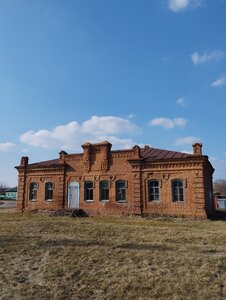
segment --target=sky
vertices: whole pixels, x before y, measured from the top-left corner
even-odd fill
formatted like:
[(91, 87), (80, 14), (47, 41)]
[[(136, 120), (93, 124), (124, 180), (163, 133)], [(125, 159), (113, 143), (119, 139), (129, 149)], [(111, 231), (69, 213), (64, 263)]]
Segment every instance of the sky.
[(71, 153), (82, 153), (81, 143), (107, 140), (113, 144), (112, 149), (130, 148), (136, 144), (142, 146), (147, 145), (156, 148), (192, 153), (192, 144), (200, 141), (203, 145), (203, 154), (207, 155), (215, 169), (214, 180), (226, 177), (226, 5), (226, 0), (41, 0), (37, 1), (23, 0), (0, 0), (0, 182), (12, 186), (17, 186), (17, 172), (14, 167), (19, 165), (22, 156), (29, 156), (29, 163), (58, 158), (61, 149)]

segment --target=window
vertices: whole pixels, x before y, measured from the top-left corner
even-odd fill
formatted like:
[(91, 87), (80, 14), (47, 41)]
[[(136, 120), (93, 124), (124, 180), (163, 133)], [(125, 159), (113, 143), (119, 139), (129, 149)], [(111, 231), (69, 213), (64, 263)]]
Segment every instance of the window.
[(116, 201), (121, 202), (125, 202), (126, 200), (126, 181), (124, 180), (120, 180), (116, 181)]
[(33, 182), (31, 184), (30, 182), (29, 195), (29, 200), (33, 201), (37, 200), (37, 190), (38, 186), (37, 183)]
[(104, 201), (109, 200), (109, 182), (105, 180), (106, 181), (101, 181), (100, 184), (100, 201)]
[(51, 200), (53, 200), (53, 183), (51, 182), (46, 182), (45, 185), (45, 199), (46, 201)]
[(151, 202), (152, 201), (158, 201), (160, 200), (159, 195), (159, 181), (157, 180), (149, 180), (148, 183), (148, 192), (149, 196), (148, 200)]
[(183, 181), (179, 179), (177, 179), (172, 181), (172, 201), (175, 202), (179, 202), (184, 201), (184, 192)]
[(93, 182), (91, 181), (86, 181), (85, 184), (85, 195), (84, 200), (87, 201), (93, 201)]

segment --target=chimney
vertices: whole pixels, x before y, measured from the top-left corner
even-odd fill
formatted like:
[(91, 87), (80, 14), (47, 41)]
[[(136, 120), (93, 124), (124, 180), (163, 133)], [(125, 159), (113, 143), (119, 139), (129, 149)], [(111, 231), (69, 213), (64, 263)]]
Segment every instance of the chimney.
[(140, 158), (140, 147), (137, 145), (136, 145), (132, 148), (134, 152), (134, 156), (138, 159)]
[(22, 157), (21, 160), (21, 164), (19, 165), (26, 167), (28, 165), (29, 159), (28, 157)]
[(202, 144), (200, 143), (196, 143), (192, 145), (193, 147), (193, 154), (196, 155), (202, 155)]
[(65, 157), (67, 154), (68, 153), (62, 150), (63, 151), (59, 152), (59, 156), (60, 160), (64, 162), (65, 161)]

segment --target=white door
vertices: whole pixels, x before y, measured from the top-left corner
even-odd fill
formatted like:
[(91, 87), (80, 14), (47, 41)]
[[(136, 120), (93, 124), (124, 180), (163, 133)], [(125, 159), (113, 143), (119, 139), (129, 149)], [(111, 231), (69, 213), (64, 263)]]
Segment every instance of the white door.
[(79, 193), (80, 195), (79, 190), (80, 190), (79, 187), (79, 182), (73, 181), (75, 182), (70, 182), (68, 186), (68, 208), (79, 208)]

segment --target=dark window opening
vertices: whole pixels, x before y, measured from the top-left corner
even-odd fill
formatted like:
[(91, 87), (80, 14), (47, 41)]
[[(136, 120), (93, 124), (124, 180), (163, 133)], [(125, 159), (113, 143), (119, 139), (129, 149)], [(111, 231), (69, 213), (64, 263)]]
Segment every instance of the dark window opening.
[(109, 200), (109, 182), (107, 181), (101, 181), (100, 184), (100, 201)]
[(29, 196), (29, 200), (37, 200), (37, 191), (38, 187), (37, 183), (33, 182), (31, 184), (30, 182)]
[(121, 202), (125, 202), (126, 200), (126, 181), (124, 180), (120, 180), (116, 181), (116, 201)]
[(172, 183), (172, 198), (173, 202), (180, 202), (184, 201), (184, 192), (183, 181), (178, 179), (179, 180), (173, 180)]
[(93, 182), (91, 181), (86, 181), (85, 184), (85, 201), (93, 201)]
[(45, 185), (45, 200), (52, 200), (53, 198), (53, 183), (51, 182), (47, 182)]
[(159, 181), (157, 180), (150, 180), (148, 183), (149, 200), (150, 202), (153, 201), (158, 201), (160, 200), (159, 193)]

